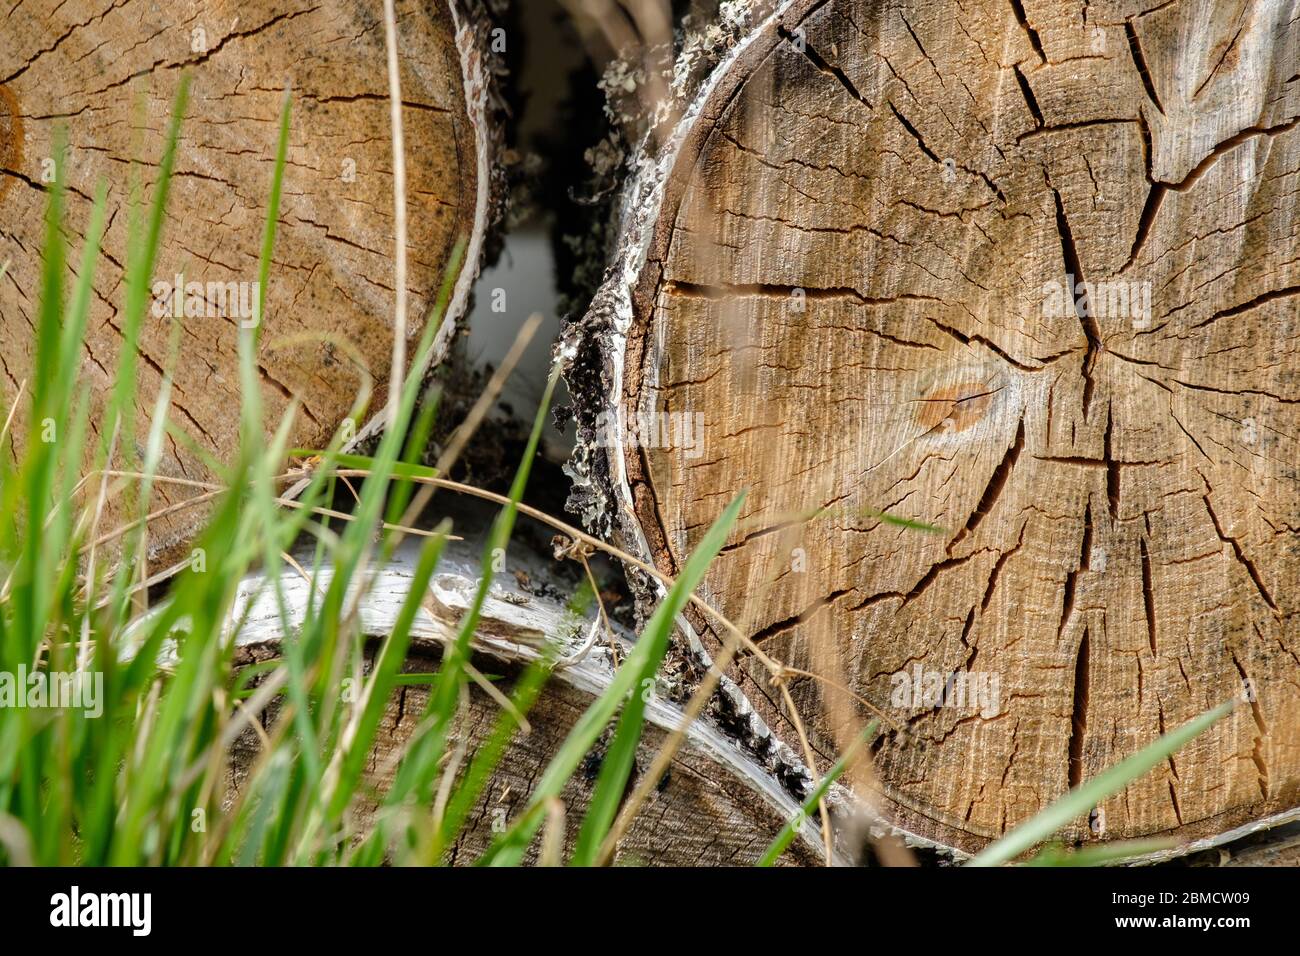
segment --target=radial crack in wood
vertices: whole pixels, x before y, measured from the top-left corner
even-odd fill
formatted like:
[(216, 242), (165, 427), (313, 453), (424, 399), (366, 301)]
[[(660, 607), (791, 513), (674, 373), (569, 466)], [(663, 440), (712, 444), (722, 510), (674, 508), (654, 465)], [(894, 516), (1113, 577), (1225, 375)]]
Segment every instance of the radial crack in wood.
[[(1300, 88), (1289, 79), (1300, 56), (1300, 22), (1281, 0), (1231, 7), (1205, 2), (1088, 5), (1084, 14), (1060, 4), (800, 1), (775, 4), (726, 55), (659, 152), (644, 157), (627, 189), (619, 254), (587, 317), (570, 330), (571, 382), (583, 398), (574, 501), (593, 526), (672, 575), (734, 493), (749, 490), (738, 530), (705, 579), (702, 596), (756, 635), (775, 660), (846, 683), (799, 677), (789, 688), (820, 762), (841, 750), (844, 729), (831, 722), (831, 695), (850, 692), (907, 729), (875, 750), (885, 809), (908, 832), (974, 851), (1089, 778), (1230, 696), (1254, 701), (1179, 752), (1176, 770), (1146, 774), (1063, 835), (1074, 842), (1168, 835), (1211, 842), (1238, 828), (1295, 816), (1300, 800), (1300, 295)], [(732, 671), (755, 732), (796, 745), (796, 729), (765, 668), (751, 657)], [(718, 648), (714, 622), (699, 616), (679, 652), (699, 669)], [(926, 534), (882, 514), (944, 529)]]

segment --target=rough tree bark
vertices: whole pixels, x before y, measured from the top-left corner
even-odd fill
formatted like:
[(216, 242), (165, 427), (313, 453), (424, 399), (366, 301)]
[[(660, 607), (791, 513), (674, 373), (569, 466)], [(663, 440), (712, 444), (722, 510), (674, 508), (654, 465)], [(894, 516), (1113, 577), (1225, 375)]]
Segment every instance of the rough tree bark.
[[(671, 575), (730, 497), (748, 488), (741, 525), (704, 583), (703, 594), (782, 663), (839, 679), (894, 728), (875, 754), (885, 811), (901, 830), (966, 852), (977, 849), (1089, 777), (1228, 697), (1252, 700), (1067, 834), (1074, 841), (1168, 835), (1211, 843), (1238, 829), (1295, 817), (1300, 799), (1300, 327), (1300, 9), (1291, 0), (1061, 3), (1019, 0), (955, 3), (797, 0), (749, 5), (750, 17), (677, 125), (647, 151), (622, 204), (622, 244), (592, 311), (569, 331), (583, 442), (570, 465), (585, 520)], [(851, 698), (827, 683), (800, 676), (789, 685), (822, 767), (843, 744), (830, 708)], [(733, 669), (732, 697), (753, 703), (756, 749), (765, 725), (796, 746), (791, 716), (752, 656)], [(997, 680), (994, 701), (906, 699), (918, 670), (924, 682)], [(719, 645), (709, 621), (696, 618), (679, 654), (698, 673)], [(905, 527), (879, 513), (940, 529)]]
[[(10, 262), (0, 286), (0, 385), (8, 408), (31, 365), (47, 182), (51, 179), (56, 130), (66, 130), (70, 228), (75, 254), (98, 181), (109, 184), (109, 211), (81, 376), (91, 396), (93, 423), (112, 384), (120, 345), (132, 161), (140, 163), (146, 188), (151, 188), (176, 87), (184, 71), (191, 73), (191, 100), (180, 143), (156, 280), (175, 286), (178, 273), (186, 284), (184, 318), (173, 322), (174, 300), (164, 288), (141, 331), (137, 434), (144, 435), (164, 370), (174, 375), (171, 420), (195, 445), (168, 441), (160, 472), (173, 478), (210, 479), (204, 455), (226, 461), (238, 443), (238, 332), (250, 311), (277, 137), (277, 119), (286, 84), (293, 90), (293, 117), (281, 213), (258, 361), (270, 431), (296, 395), (302, 401), (291, 440), (297, 446), (322, 447), (348, 415), (367, 373), (376, 383), (370, 409), (382, 408), (392, 346), (393, 192), (384, 27), (378, 6), (349, 0), (256, 0), (240, 3), (13, 0), (0, 31), (0, 260)], [(438, 344), (441, 355), (464, 308), (499, 200), (493, 154), (498, 135), (492, 116), (478, 2), (408, 2), (397, 3), (408, 177), (410, 327), (418, 335), (457, 242), (465, 242), (465, 261)], [(156, 568), (183, 554), (205, 511), (191, 507), (152, 524), (150, 542)], [(164, 507), (194, 494), (165, 483), (154, 490)], [(115, 527), (118, 516), (112, 503), (103, 528)]]

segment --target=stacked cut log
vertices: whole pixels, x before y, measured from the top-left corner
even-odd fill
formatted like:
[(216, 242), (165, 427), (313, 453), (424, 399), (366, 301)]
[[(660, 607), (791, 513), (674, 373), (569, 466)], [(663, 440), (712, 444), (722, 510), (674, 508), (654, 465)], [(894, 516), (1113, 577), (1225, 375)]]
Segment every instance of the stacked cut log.
[[(874, 750), (883, 811), (904, 831), (962, 851), (975, 851), (1089, 778), (1230, 697), (1248, 702), (1157, 770), (1135, 781), (1062, 834), (1071, 843), (1159, 836), (1205, 841), (1295, 816), (1300, 799), (1300, 348), (1300, 22), (1291, 3), (874, 3), (824, 0), (761, 5), (673, 130), (656, 136), (624, 201), (622, 246), (592, 310), (572, 331), (575, 388), (587, 398), (574, 501), (589, 523), (671, 576), (727, 502), (746, 488), (741, 525), (707, 575), (701, 595), (745, 630), (766, 655), (800, 672), (787, 682), (794, 714), (756, 654), (731, 669), (736, 689), (754, 709), (755, 748), (767, 732), (801, 754), (796, 712), (806, 724), (818, 771), (843, 749), (848, 726), (881, 714), (888, 732)], [(716, 621), (696, 616), (678, 654), (698, 675), (722, 644)]]
[[(273, 263), (267, 288), (257, 364), (269, 436), (295, 396), (301, 401), (290, 438), (292, 447), (323, 448), (350, 414), (353, 434), (362, 434), (385, 399), (392, 349), (394, 278), (393, 165), (383, 19), (375, 5), (347, 0), (257, 0), (239, 4), (32, 0), (13, 7), (0, 40), (0, 262), (9, 261), (0, 289), (0, 383), (7, 408), (29, 375), (33, 356), (45, 211), (59, 134), (67, 140), (68, 230), (76, 257), (99, 183), (109, 186), (107, 226), (96, 268), (87, 340), (80, 372), (96, 423), (115, 380), (121, 344), (133, 166), (139, 171), (146, 203), (152, 193), (178, 85), (188, 73), (190, 88), (149, 307), (140, 335), (136, 436), (146, 436), (164, 374), (172, 377), (171, 424), (189, 439), (167, 440), (158, 473), (165, 479), (216, 480), (207, 463), (229, 461), (239, 441), (238, 341), (242, 326), (250, 325), (284, 95), (292, 96), (291, 130)], [(464, 256), (437, 352), (443, 354), (467, 301), (500, 199), (494, 155), (500, 133), (492, 121), (482, 15), (456, 2), (400, 4), (398, 36), (404, 124), (408, 161), (409, 334), (418, 337), (459, 243)], [(150, 525), (151, 562), (157, 570), (188, 556), (187, 544), (206, 517), (204, 507), (180, 507), (196, 490), (163, 480), (154, 487), (158, 505), (179, 507)], [(101, 522), (106, 530), (122, 523), (115, 498)], [(367, 411), (353, 407), (369, 382), (375, 383)], [(119, 449), (118, 464), (138, 467), (139, 455)], [(29, 423), (19, 420), (18, 455)]]

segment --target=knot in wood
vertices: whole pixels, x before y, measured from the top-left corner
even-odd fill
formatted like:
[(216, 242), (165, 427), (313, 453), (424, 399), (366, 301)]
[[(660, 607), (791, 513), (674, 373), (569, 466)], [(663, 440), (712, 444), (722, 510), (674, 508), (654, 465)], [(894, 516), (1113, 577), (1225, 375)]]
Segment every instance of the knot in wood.
[[(10, 171), (17, 172), (21, 166), (20, 157), (21, 153), (22, 131), (19, 106), (13, 92), (6, 86), (0, 84), (0, 171)], [(14, 177), (6, 176), (0, 178), (0, 200), (11, 185)]]

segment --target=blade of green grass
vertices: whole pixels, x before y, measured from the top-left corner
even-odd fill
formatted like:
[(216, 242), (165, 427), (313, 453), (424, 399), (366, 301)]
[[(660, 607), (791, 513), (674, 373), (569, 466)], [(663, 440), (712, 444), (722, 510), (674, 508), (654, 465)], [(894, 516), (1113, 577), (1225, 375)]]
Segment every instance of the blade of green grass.
[(811, 818), (817, 811), (818, 805), (830, 787), (845, 771), (863, 744), (875, 734), (878, 727), (878, 721), (872, 720), (845, 752), (825, 774), (802, 805), (797, 816), (787, 822), (755, 865), (759, 867), (771, 867), (790, 845), (803, 821)]
[[(429, 854), (429, 862), (440, 861), (444, 851), (460, 832), (473, 807), (504, 755), (507, 745), (520, 725), (515, 716), (528, 714), (553, 670), (556, 656), (556, 642), (549, 641), (541, 657), (529, 666), (516, 684), (511, 697), (512, 710), (503, 709), (490, 736), (476, 752), (462, 782), (450, 799)], [(596, 598), (588, 581), (584, 579), (568, 606), (568, 612), (575, 620), (582, 620), (587, 608)]]
[(1082, 867), (1103, 866), (1132, 859), (1178, 846), (1176, 841), (1163, 839), (1125, 841), (1068, 849), (1059, 845), (1051, 845), (1042, 849), (1022, 865), (1036, 867)]
[[(252, 323), (241, 324), (239, 339), (240, 374), (243, 399), (241, 406), (242, 447), (246, 453), (260, 448), (265, 438), (257, 360), (258, 345), (265, 316), (266, 287), (269, 280), (282, 195), (291, 119), (292, 97), (286, 88), (280, 110), (278, 139), (259, 259), (257, 292)], [(262, 560), (267, 579), (271, 581), (282, 629), (287, 639), (292, 632), (292, 623), (281, 579), (281, 550), (291, 542), (272, 532), (277, 526), (276, 490), (273, 481), (276, 456), (274, 452), (256, 456), (251, 468), (253, 475), (252, 497), (264, 529)], [(282, 645), (289, 672), (288, 695), (293, 705), (293, 719), (306, 772), (314, 781), (321, 772), (319, 740), (313, 723), (307, 680), (304, 648), (298, 640), (288, 639)], [(283, 533), (290, 526), (286, 523), (280, 526)]]
[(326, 810), (329, 824), (335, 823), (351, 801), (390, 696), (397, 683), (398, 673), (405, 660), (410, 643), (411, 628), (427, 591), (429, 582), (442, 554), (450, 528), (450, 521), (445, 520), (437, 527), (437, 536), (425, 540), (412, 578), (410, 590), (401, 608), (397, 619), (376, 660), (372, 675), (359, 702), (360, 714), (355, 734), (343, 757), (337, 783), (327, 798)]
[[(395, 419), (387, 424), (374, 458), (373, 472), (363, 488), (353, 511), (354, 519), (344, 530), (334, 551), (333, 573), (318, 612), (306, 622), (300, 640), (308, 655), (316, 657), (318, 699), (326, 716), (333, 716), (337, 695), (328, 694), (336, 675), (336, 652), (355, 631), (355, 620), (343, 606), (351, 584), (359, 583), (359, 591), (369, 587), (370, 581), (357, 581), (374, 545), (375, 533), (388, 493), (388, 480), (398, 461), (422, 386), (420, 375), (412, 373), (404, 381)], [(453, 251), (436, 304), (416, 350), (412, 369), (424, 369), (431, 357), (436, 335), (446, 315), (446, 308), (461, 262), (463, 243), (458, 243)], [(319, 775), (314, 775), (308, 793), (314, 805), (301, 832), (296, 838), (295, 859), (304, 862), (313, 859), (322, 834), (321, 825), (328, 815), (319, 803), (323, 794)], [(338, 448), (333, 445), (331, 454), (315, 472), (316, 476), (333, 469)], [(330, 724), (334, 731), (322, 740), (332, 747), (340, 723), (336, 719)], [(384, 536), (381, 554), (387, 553), (393, 539)], [(344, 633), (345, 624), (353, 629)], [(286, 819), (291, 808), (285, 807)], [(404, 771), (409, 760), (402, 763)]]
[(1009, 861), (1038, 844), (1051, 838), (1059, 829), (1089, 812), (1106, 798), (1139, 778), (1161, 763), (1234, 709), (1236, 701), (1226, 702), (1159, 738), (1148, 746), (1074, 789), (976, 855), (967, 865), (977, 867), (995, 866)]
[[(744, 497), (743, 490), (706, 532), (678, 577), (647, 623), (632, 650), (602, 695), (588, 707), (554, 756), (532, 794), (530, 802), (520, 819), (505, 832), (488, 852), (483, 861), (495, 866), (519, 864), (543, 820), (546, 800), (557, 795), (617, 711), (630, 697), (641, 705), (629, 704), (633, 715), (627, 726), (639, 729), (644, 717), (644, 701), (636, 692), (646, 674), (654, 675), (666, 651), (675, 621), (725, 541), (740, 512)], [(630, 728), (621, 742), (612, 770), (603, 775), (607, 784), (592, 798), (599, 815), (590, 832), (597, 848), (618, 806), (605, 806), (620, 775), (626, 780), (627, 748), (635, 745)], [(602, 803), (595, 805), (597, 795)]]
[[(113, 436), (119, 436), (118, 451), (127, 465), (134, 462), (137, 387), (140, 331), (147, 312), (152, 279), (159, 255), (166, 209), (182, 123), (188, 101), (189, 74), (181, 72), (166, 133), (152, 200), (145, 224), (139, 224), (141, 188), (138, 177), (132, 189), (127, 259), (124, 278), (126, 301), (121, 314), (119, 363), (105, 413), (98, 429), (101, 438), (97, 467), (107, 467)], [(126, 618), (129, 587), (140, 566), (137, 561), (148, 526), (142, 523), (123, 539), (110, 597), (113, 621)], [(134, 489), (128, 488), (123, 495), (123, 514), (135, 503), (139, 518), (147, 512), (147, 502), (133, 500)], [(133, 168), (139, 177), (140, 165)]]
[[(446, 647), (436, 681), (407, 754), (385, 799), (385, 807), (392, 809), (413, 801), (423, 804), (431, 800), (434, 782), (439, 770), (448, 732), (460, 700), (471, 640), (478, 627), (483, 605), (494, 580), (496, 568), (502, 566), (521, 500), (529, 478), (554, 390), (558, 383), (560, 366), (556, 363), (552, 370), (538, 408), (525, 450), (510, 489), (509, 500), (493, 523), (484, 546), (478, 586), (453, 640)], [(376, 828), (369, 841), (375, 846), (381, 845), (389, 838), (382, 825)], [(367, 854), (374, 855), (373, 846)]]

